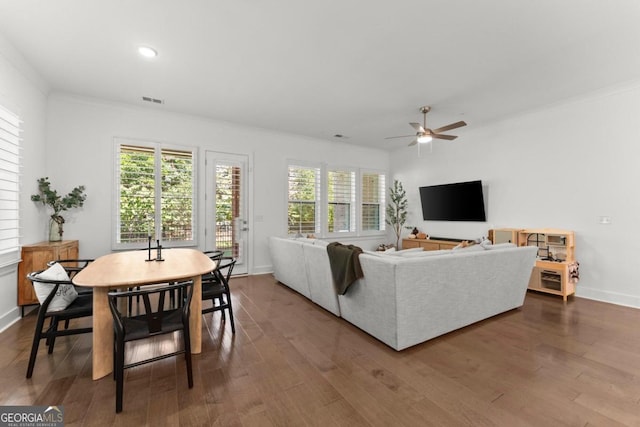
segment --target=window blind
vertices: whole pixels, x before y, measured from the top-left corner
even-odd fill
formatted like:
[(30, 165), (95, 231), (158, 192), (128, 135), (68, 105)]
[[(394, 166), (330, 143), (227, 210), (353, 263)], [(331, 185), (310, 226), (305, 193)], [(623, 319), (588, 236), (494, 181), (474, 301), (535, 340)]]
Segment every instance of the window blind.
[(150, 143), (149, 145), (139, 145), (119, 144), (117, 161), (118, 169), (118, 223), (116, 239), (116, 246), (139, 243), (146, 243), (149, 236), (153, 239), (173, 244), (181, 242), (194, 242), (194, 155), (193, 151), (164, 148), (157, 144)]
[(346, 170), (328, 170), (327, 175), (327, 220), (328, 232), (355, 232), (355, 212), (354, 208), (355, 202), (355, 172)]
[(0, 106), (0, 255), (19, 250), (19, 196), (20, 174), (20, 143), (21, 121), (17, 115)]
[(362, 203), (361, 207), (362, 227), (362, 231), (385, 231), (385, 211), (383, 207), (385, 199), (385, 175), (377, 173), (368, 173), (366, 172), (362, 174), (361, 191), (361, 199)]
[(320, 233), (320, 217), (318, 208), (318, 204), (320, 200), (320, 167), (308, 167), (304, 166), (290, 165), (288, 168), (288, 234), (303, 234), (301, 235)]

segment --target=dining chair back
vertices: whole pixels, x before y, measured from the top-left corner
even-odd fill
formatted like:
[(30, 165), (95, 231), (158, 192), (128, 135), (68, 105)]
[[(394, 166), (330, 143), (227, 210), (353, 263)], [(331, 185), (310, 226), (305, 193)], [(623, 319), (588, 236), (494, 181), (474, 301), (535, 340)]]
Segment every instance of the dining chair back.
[[(59, 297), (64, 293), (71, 293), (74, 286), (67, 276), (61, 280), (42, 277), (45, 270), (30, 273), (27, 277), (37, 289), (51, 289), (46, 293), (39, 292), (42, 298), (38, 311), (35, 329), (27, 371), (26, 378), (31, 378), (34, 370), (40, 340), (45, 339), (48, 347), (48, 355), (53, 352), (56, 337), (61, 336), (80, 334), (92, 332), (92, 327), (81, 327), (69, 329), (69, 320), (93, 316), (93, 298), (91, 294), (82, 294), (78, 293), (76, 298), (64, 308), (57, 307), (55, 311), (51, 309), (54, 298)], [(65, 321), (65, 330), (58, 330), (59, 321)], [(49, 326), (45, 328), (44, 324), (48, 317), (50, 321)]]
[[(123, 291), (113, 291), (108, 293), (109, 305), (113, 318), (114, 331), (115, 335), (114, 344), (114, 375), (116, 382), (116, 413), (122, 412), (123, 404), (123, 392), (124, 370), (133, 367), (163, 359), (180, 354), (185, 354), (188, 382), (189, 389), (193, 387), (193, 381), (191, 355), (189, 321), (189, 308), (193, 292), (193, 282), (181, 282), (161, 286), (143, 287), (139, 289)], [(125, 343), (176, 332), (182, 330), (183, 344), (181, 349), (146, 359), (125, 364)], [(135, 316), (129, 316), (119, 308), (125, 304), (123, 300), (119, 305), (119, 300), (140, 296), (144, 305)], [(175, 293), (184, 296), (176, 299), (172, 305), (167, 296)]]
[(211, 301), (211, 307), (203, 307), (202, 312), (203, 314), (211, 312), (221, 311), (222, 320), (226, 320), (225, 310), (229, 311), (229, 317), (232, 331), (235, 335), (235, 327), (230, 289), (229, 284), (233, 269), (236, 263), (236, 259), (229, 257), (220, 257), (218, 260), (218, 266), (212, 273), (202, 276), (202, 297), (203, 301)]

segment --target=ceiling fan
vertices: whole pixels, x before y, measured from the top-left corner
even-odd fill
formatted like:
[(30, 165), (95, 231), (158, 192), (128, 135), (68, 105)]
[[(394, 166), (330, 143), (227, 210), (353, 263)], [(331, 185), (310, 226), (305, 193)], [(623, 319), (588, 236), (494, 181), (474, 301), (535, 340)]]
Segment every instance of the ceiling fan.
[[(466, 126), (466, 122), (461, 121), (444, 126), (433, 130), (426, 127), (426, 115), (432, 108), (428, 106), (424, 106), (419, 109), (423, 115), (423, 125), (416, 123), (409, 123), (417, 132), (413, 141), (408, 146), (412, 146), (418, 143), (426, 143), (430, 142), (434, 139), (454, 140), (458, 136), (440, 134), (441, 133), (461, 127)], [(410, 137), (415, 135), (405, 135), (401, 136), (388, 137), (384, 139), (390, 139)]]

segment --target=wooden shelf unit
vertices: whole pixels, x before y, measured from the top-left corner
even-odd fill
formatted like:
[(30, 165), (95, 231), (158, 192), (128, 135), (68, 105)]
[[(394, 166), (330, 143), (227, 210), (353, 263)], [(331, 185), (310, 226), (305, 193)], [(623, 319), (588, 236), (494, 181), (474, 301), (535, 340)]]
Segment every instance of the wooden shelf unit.
[(518, 232), (518, 246), (538, 246), (538, 258), (532, 272), (528, 287), (528, 289), (562, 296), (565, 302), (568, 296), (575, 294), (576, 283), (570, 280), (569, 273), (569, 267), (575, 260), (575, 237), (573, 231), (556, 229), (523, 229)]
[(31, 282), (26, 277), (29, 273), (40, 270), (46, 269), (48, 261), (64, 259), (78, 259), (79, 245), (77, 240), (68, 240), (56, 242), (44, 242), (22, 246), (21, 259), (18, 268), (18, 306), (20, 306), (24, 316), (24, 306), (40, 304), (39, 303)]
[(406, 249), (422, 247), (424, 251), (439, 250), (446, 250), (451, 249), (459, 244), (463, 240), (449, 240), (427, 239), (410, 239), (406, 238), (402, 240), (402, 249)]
[(519, 232), (523, 229), (515, 228), (497, 228), (495, 229), (490, 229), (488, 233), (488, 238), (493, 244), (508, 243), (513, 243), (518, 245)]

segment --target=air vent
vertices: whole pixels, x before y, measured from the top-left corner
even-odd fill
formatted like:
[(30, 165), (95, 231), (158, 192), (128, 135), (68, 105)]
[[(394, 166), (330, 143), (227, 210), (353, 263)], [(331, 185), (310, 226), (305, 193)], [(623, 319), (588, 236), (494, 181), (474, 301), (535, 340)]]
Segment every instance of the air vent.
[(144, 101), (159, 104), (164, 104), (164, 100), (143, 96), (142, 99)]

